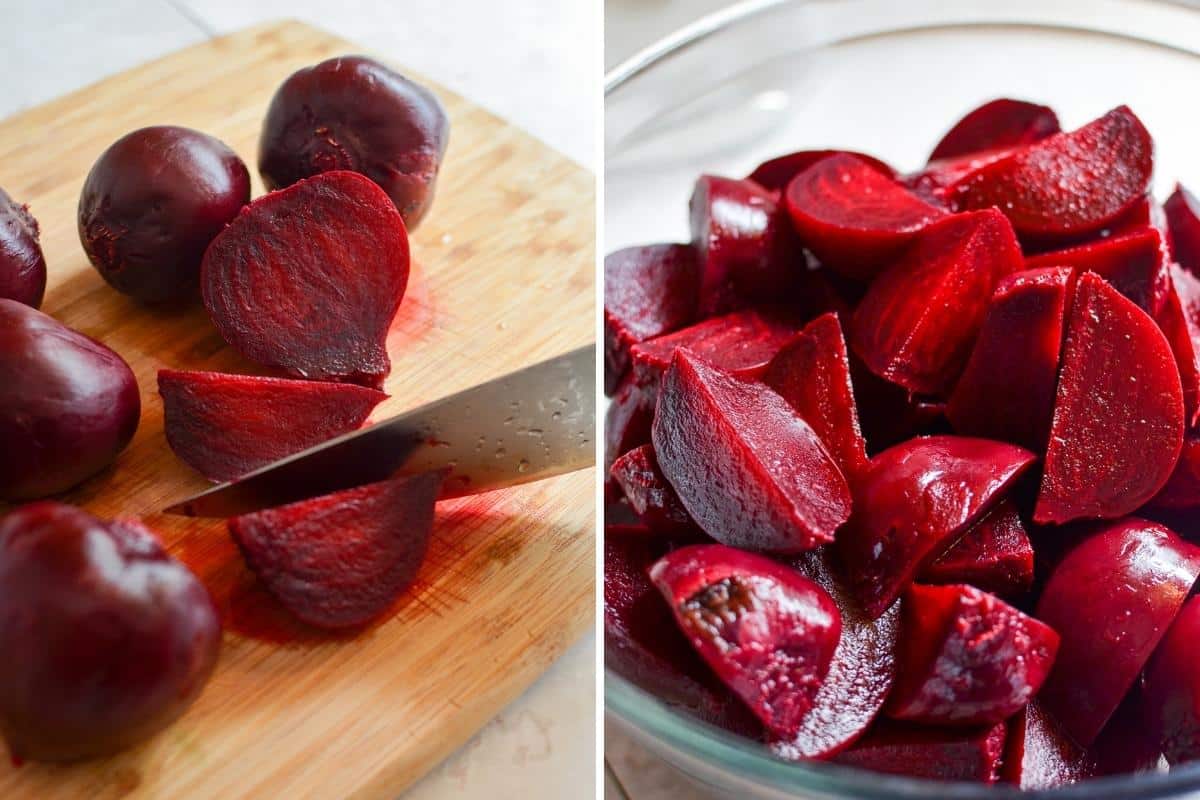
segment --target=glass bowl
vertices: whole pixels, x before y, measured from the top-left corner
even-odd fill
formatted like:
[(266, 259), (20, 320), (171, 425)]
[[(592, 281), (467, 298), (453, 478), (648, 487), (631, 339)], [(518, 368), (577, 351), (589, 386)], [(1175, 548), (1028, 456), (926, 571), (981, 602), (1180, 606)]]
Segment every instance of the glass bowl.
[[(1156, 138), (1156, 195), (1163, 200), (1177, 180), (1200, 185), (1200, 105), (1191, 99), (1200, 83), (1200, 13), (1183, 4), (1142, 0), (954, 0), (751, 0), (705, 18), (654, 45), (613, 70), (606, 78), (605, 244), (609, 252), (627, 245), (688, 240), (687, 203), (695, 178), (703, 172), (741, 177), (766, 158), (804, 148), (836, 147), (870, 152), (903, 171), (919, 168), (943, 132), (966, 111), (991, 98), (1009, 96), (1050, 104), (1070, 130), (1122, 103), (1132, 106)], [(774, 759), (765, 748), (680, 714), (615, 674), (607, 672), (605, 694), (608, 722), (701, 784), (740, 800), (795, 798), (923, 799), (928, 798), (1176, 798), (1200, 794), (1200, 764), (1165, 773), (1107, 778), (1045, 792), (896, 778), (823, 763), (793, 764)]]

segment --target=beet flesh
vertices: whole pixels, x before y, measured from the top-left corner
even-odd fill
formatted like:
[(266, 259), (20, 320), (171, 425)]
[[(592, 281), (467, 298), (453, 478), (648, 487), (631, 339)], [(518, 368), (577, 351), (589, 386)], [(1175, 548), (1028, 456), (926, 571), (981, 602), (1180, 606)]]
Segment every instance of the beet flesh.
[(1073, 742), (1062, 730), (1060, 725), (1034, 700), (1008, 722), (1008, 738), (1003, 761), (1003, 780), (1023, 790), (1037, 790), (1072, 784), (1098, 775), (1099, 768), (1093, 756)]
[(1200, 507), (1200, 433), (1192, 432), (1186, 435), (1179, 459), (1165, 486), (1152, 500), (1152, 505), (1157, 508), (1170, 509), (1189, 509)]
[(1120, 292), (1152, 316), (1157, 315), (1165, 300), (1170, 278), (1168, 272), (1169, 263), (1161, 234), (1153, 227), (1145, 226), (1122, 234), (1061, 250), (1054, 251), (1027, 258), (1024, 263), (1028, 270), (1046, 267), (1075, 267), (1081, 272), (1089, 270), (1098, 274)]
[(1168, 281), (1163, 303), (1155, 316), (1155, 320), (1169, 344), (1179, 372), (1184, 400), (1185, 421), (1190, 429), (1200, 420), (1200, 279), (1177, 264), (1171, 262), (1168, 266)]
[(606, 412), (604, 430), (604, 474), (606, 478), (606, 494), (619, 496), (619, 488), (611, 478), (611, 468), (619, 457), (639, 446), (650, 442), (655, 400), (638, 387), (631, 376), (627, 376), (618, 389)]
[(1194, 597), (1185, 603), (1156, 649), (1146, 670), (1144, 693), (1147, 725), (1154, 740), (1159, 743), (1168, 762), (1175, 764), (1200, 758), (1200, 676), (1196, 669), (1200, 639), (1200, 598)]
[(918, 578), (922, 583), (941, 584), (966, 583), (984, 591), (1007, 597), (1021, 595), (1032, 587), (1034, 576), (1034, 549), (1015, 504), (1006, 498), (974, 525), (954, 544), (919, 573)]
[(943, 728), (882, 720), (864, 737), (852, 747), (833, 758), (836, 762), (881, 773), (948, 781), (967, 781), (991, 784), (999, 778), (1007, 728), (1003, 722), (990, 727), (970, 728)]
[(1167, 221), (1168, 239), (1171, 254), (1175, 261), (1195, 275), (1200, 275), (1200, 202), (1193, 193), (1180, 184), (1176, 184), (1174, 191), (1164, 204), (1163, 209)]
[(1049, 107), (1019, 100), (1000, 98), (984, 104), (968, 113), (948, 131), (934, 148), (929, 161), (958, 157), (985, 150), (1019, 147), (1032, 144), (1061, 131), (1055, 112)]
[(47, 278), (46, 262), (40, 244), (38, 223), (26, 206), (17, 204), (4, 190), (0, 188), (0, 299), (9, 299), (38, 309), (43, 301)]
[(696, 527), (674, 490), (663, 475), (658, 465), (652, 445), (644, 444), (617, 458), (611, 469), (612, 477), (621, 488), (624, 496), (632, 508), (651, 531), (664, 535), (680, 535), (695, 531)]
[(783, 192), (793, 178), (819, 161), (833, 155), (844, 154), (858, 159), (887, 177), (892, 178), (896, 176), (895, 170), (885, 163), (869, 155), (854, 151), (834, 150), (807, 150), (798, 151), (774, 158), (760, 164), (747, 178), (767, 190), (773, 192)]

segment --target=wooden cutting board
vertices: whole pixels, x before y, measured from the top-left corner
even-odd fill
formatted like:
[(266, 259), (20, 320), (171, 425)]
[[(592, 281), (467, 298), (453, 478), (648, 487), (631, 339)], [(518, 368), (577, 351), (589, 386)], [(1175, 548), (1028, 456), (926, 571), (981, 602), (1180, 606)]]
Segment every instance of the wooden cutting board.
[[(295, 69), (360, 48), (292, 21), (251, 29), (176, 53), (0, 123), (0, 184), (40, 221), (51, 281), (43, 311), (113, 347), (131, 363), (142, 389), (143, 413), (137, 437), (112, 468), (65, 497), (102, 516), (141, 515), (205, 579), (221, 608), (227, 626), (219, 667), (202, 698), (180, 721), (142, 746), (106, 760), (70, 766), (0, 764), (0, 798), (28, 798), (395, 798), (511, 701), (592, 624), (594, 597), (594, 470), (441, 505), (429, 559), (390, 619), (351, 638), (334, 639), (298, 628), (253, 581), (220, 523), (159, 516), (154, 512), (208, 484), (172, 455), (164, 440), (155, 372), (162, 367), (253, 372), (217, 335), (201, 307), (173, 313), (144, 310), (106, 286), (87, 262), (76, 235), (75, 209), (82, 182), (94, 159), (117, 137), (144, 125), (175, 123), (208, 132), (232, 146), (254, 171), (260, 122), (275, 88)], [(433, 210), (413, 237), (414, 273), (388, 342), (394, 367), (378, 417), (391, 415), (594, 340), (594, 180), (592, 174), (478, 107), (435, 86), (452, 119), (451, 138)], [(255, 174), (254, 196), (264, 190)]]

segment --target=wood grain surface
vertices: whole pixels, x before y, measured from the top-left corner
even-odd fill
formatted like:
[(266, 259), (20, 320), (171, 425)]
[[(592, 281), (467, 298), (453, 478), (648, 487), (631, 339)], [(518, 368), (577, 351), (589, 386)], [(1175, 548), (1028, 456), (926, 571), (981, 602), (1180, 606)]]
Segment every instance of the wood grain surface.
[[(149, 742), (110, 759), (69, 766), (0, 764), (2, 798), (395, 798), (526, 687), (592, 623), (594, 596), (594, 470), (439, 505), (434, 541), (418, 580), (387, 620), (352, 637), (332, 638), (296, 626), (255, 583), (219, 522), (171, 518), (155, 512), (208, 484), (173, 456), (165, 442), (155, 375), (160, 367), (256, 372), (220, 339), (200, 306), (172, 312), (146, 310), (108, 288), (86, 261), (76, 233), (75, 208), (86, 171), (106, 146), (131, 129), (153, 124), (180, 124), (208, 132), (234, 147), (255, 174), (256, 142), (262, 117), (275, 87), (296, 68), (360, 49), (302, 24), (288, 22), (251, 29), (185, 50), (0, 122), (0, 184), (40, 221), (51, 281), (43, 311), (111, 346), (131, 363), (142, 389), (143, 415), (137, 436), (113, 467), (64, 497), (102, 516), (141, 515), (205, 579), (220, 607), (227, 627), (219, 667), (204, 695), (181, 720)], [(479, 108), (434, 86), (451, 116), (451, 138), (433, 210), (412, 238), (414, 265), (409, 288), (388, 340), (393, 367), (379, 419), (594, 340), (594, 178), (590, 173)], [(404, 72), (402, 54), (375, 54)]]

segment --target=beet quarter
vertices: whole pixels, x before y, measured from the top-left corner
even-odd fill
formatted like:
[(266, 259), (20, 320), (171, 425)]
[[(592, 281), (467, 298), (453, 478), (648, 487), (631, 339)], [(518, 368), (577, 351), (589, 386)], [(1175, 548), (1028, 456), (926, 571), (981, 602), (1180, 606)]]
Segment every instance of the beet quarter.
[(1055, 112), (1049, 107), (1019, 100), (1000, 98), (984, 104), (968, 113), (945, 134), (931, 154), (930, 161), (955, 157), (1002, 147), (1018, 147), (1032, 144), (1061, 131)]
[(1175, 261), (1195, 275), (1200, 275), (1200, 201), (1187, 189), (1180, 184), (1176, 184), (1174, 191), (1164, 204), (1163, 209), (1167, 220), (1168, 238), (1171, 254)]
[(26, 206), (18, 204), (0, 188), (0, 299), (10, 299), (38, 309), (43, 299), (47, 277), (46, 263), (39, 241), (39, 225)]
[(1077, 745), (1062, 731), (1061, 726), (1034, 700), (1008, 722), (1009, 731), (1003, 762), (1003, 780), (1023, 790), (1037, 790), (1072, 784), (1097, 775), (1099, 767), (1091, 754)]
[(1006, 498), (974, 525), (953, 545), (919, 573), (918, 578), (922, 583), (941, 584), (965, 583), (994, 594), (1010, 597), (1021, 594), (1030, 589), (1034, 578), (1034, 550), (1015, 504)]
[(1146, 670), (1144, 697), (1147, 721), (1151, 734), (1161, 747), (1163, 753), (1172, 765), (1200, 758), (1200, 672), (1196, 668), (1200, 643), (1200, 598), (1194, 597), (1187, 601), (1156, 649)]
[(1155, 318), (1172, 351), (1180, 375), (1185, 407), (1185, 421), (1190, 429), (1200, 418), (1200, 279), (1177, 264), (1168, 265), (1168, 282), (1163, 303)]
[(834, 150), (805, 150), (798, 151), (774, 158), (760, 164), (747, 178), (767, 190), (773, 192), (783, 192), (793, 178), (819, 161), (833, 155), (842, 154), (856, 158), (889, 178), (895, 178), (895, 171), (887, 164), (871, 156), (854, 151)]
[(1169, 284), (1168, 261), (1161, 234), (1153, 227), (1145, 226), (1123, 234), (1027, 258), (1025, 262), (1026, 269), (1037, 269), (1051, 267), (1071, 267), (1096, 273), (1153, 317), (1163, 306)]
[(967, 781), (991, 784), (998, 779), (1007, 731), (1003, 722), (990, 727), (970, 728), (941, 728), (880, 720), (863, 739), (834, 758), (835, 762), (881, 773), (948, 781)]
[(695, 530), (695, 526), (675, 492), (661, 472), (652, 445), (646, 444), (629, 451), (617, 459), (612, 466), (611, 473), (632, 508), (651, 530), (662, 535), (686, 534)]

